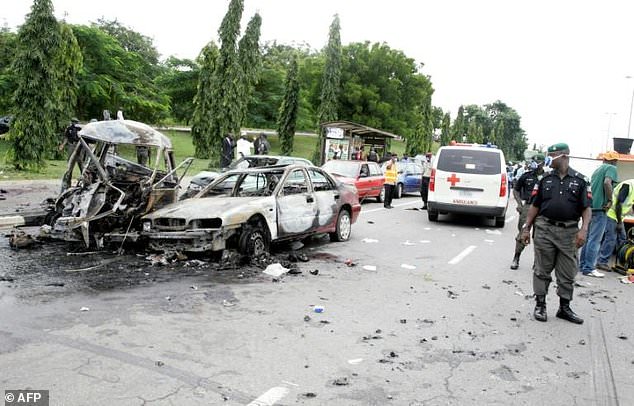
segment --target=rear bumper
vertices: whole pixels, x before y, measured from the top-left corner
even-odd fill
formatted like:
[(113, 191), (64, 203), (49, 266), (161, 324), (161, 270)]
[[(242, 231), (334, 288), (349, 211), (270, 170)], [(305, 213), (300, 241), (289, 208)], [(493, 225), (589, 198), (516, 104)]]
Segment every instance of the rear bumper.
[(504, 216), (507, 208), (506, 206), (501, 207), (497, 206), (485, 206), (465, 205), (446, 203), (441, 203), (429, 201), (428, 204), (428, 210), (437, 211), (442, 214), (449, 213), (456, 213), (474, 215), (497, 217)]

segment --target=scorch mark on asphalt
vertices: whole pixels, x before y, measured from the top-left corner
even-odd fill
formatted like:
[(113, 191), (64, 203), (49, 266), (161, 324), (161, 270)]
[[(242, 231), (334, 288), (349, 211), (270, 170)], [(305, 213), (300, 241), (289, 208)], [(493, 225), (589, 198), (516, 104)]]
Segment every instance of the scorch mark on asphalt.
[(448, 264), (453, 265), (457, 264), (460, 262), (476, 248), (476, 246), (472, 245), (473, 246), (469, 246), (463, 250), (463, 251), (448, 262)]

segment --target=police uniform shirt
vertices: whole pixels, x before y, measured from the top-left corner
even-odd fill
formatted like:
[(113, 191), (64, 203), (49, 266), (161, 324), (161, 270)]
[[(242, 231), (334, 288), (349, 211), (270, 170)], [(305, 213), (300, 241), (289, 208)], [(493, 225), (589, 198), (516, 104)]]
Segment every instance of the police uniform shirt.
[(539, 177), (536, 170), (532, 170), (523, 174), (522, 174), (515, 184), (514, 189), (520, 194), (520, 198), (524, 201), (528, 202), (530, 200), (533, 189), (539, 180)]
[(548, 219), (560, 221), (577, 220), (579, 219), (583, 210), (591, 205), (592, 198), (590, 186), (588, 180), (581, 174), (569, 168), (567, 173), (562, 180), (558, 174), (554, 171), (544, 177), (534, 186), (532, 194), (533, 199), (532, 204), (540, 209), (538, 214), (547, 217)]

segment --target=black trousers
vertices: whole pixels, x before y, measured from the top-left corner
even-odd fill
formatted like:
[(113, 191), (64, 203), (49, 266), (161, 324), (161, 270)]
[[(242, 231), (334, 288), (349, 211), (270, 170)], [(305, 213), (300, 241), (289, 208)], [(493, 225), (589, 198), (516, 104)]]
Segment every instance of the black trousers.
[(422, 177), (421, 189), (420, 191), (422, 199), (424, 203), (424, 205), (427, 205), (428, 197), (428, 192), (430, 177)]
[(392, 206), (391, 205), (391, 204), (394, 192), (394, 185), (385, 183), (384, 186), (385, 193), (383, 194), (385, 195), (384, 200), (384, 207)]

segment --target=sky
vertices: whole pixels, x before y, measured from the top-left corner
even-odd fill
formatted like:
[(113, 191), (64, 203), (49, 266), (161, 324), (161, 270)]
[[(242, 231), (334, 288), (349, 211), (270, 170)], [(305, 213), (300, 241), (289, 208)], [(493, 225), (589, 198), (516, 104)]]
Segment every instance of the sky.
[[(634, 2), (630, 0), (384, 0), (245, 0), (242, 29), (257, 10), (262, 17), (261, 40), (288, 44), (304, 42), (319, 50), (327, 43), (329, 26), (335, 13), (340, 16), (342, 44), (362, 41), (383, 42), (423, 64), (421, 73), (430, 76), (435, 91), (431, 102), (455, 117), (459, 106), (470, 104), (484, 105), (500, 100), (518, 112), (529, 143), (546, 146), (558, 142), (569, 143), (572, 155), (590, 157), (612, 147), (612, 137), (627, 137), (634, 89)], [(176, 1), (136, 0), (53, 0), (56, 17), (75, 24), (88, 24), (100, 18), (113, 19), (153, 39), (154, 44), (163, 57), (173, 55), (183, 58), (195, 58), (206, 43), (218, 39), (217, 32), (230, 0), (180, 0)], [(33, 0), (11, 0), (3, 8), (0, 23), (14, 29), (24, 22)], [(634, 123), (629, 135), (634, 138)]]

